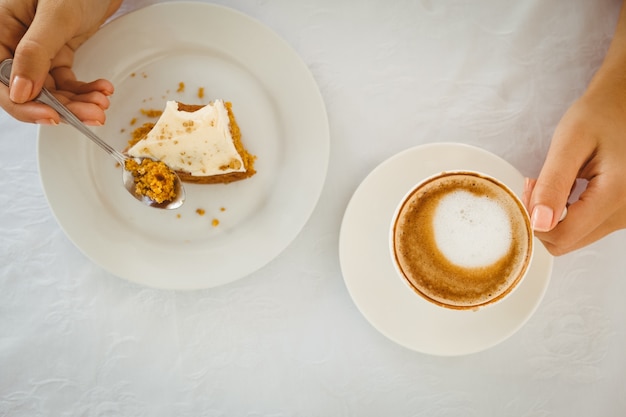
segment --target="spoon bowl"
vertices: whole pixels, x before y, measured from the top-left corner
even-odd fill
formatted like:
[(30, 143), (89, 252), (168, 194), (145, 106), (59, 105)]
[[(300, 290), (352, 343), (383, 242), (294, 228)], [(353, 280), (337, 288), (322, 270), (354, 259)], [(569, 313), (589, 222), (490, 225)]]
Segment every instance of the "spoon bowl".
[[(175, 209), (181, 206), (185, 200), (185, 192), (180, 179), (174, 171), (170, 170), (174, 177), (174, 188), (175, 198), (161, 202), (156, 201), (136, 191), (136, 182), (135, 174), (131, 171), (127, 169), (127, 161), (132, 159), (140, 165), (144, 159), (151, 159), (149, 158), (134, 158), (124, 154), (116, 150), (98, 136), (75, 116), (71, 111), (54, 97), (46, 88), (42, 88), (41, 93), (33, 100), (50, 106), (59, 113), (61, 120), (74, 127), (97, 144), (117, 161), (121, 167), (123, 172), (122, 177), (124, 186), (133, 197), (145, 204), (151, 207), (166, 209)], [(6, 59), (0, 63), (0, 81), (8, 87), (10, 83), (10, 78), (13, 59)]]

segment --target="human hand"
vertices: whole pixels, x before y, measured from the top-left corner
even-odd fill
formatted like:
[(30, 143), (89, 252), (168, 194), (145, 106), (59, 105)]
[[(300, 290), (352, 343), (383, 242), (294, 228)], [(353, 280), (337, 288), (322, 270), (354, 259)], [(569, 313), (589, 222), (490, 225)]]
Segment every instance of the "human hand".
[[(561, 255), (588, 245), (619, 229), (626, 228), (626, 76), (626, 0), (622, 4), (614, 36), (603, 63), (592, 79), (584, 95), (569, 108), (557, 126), (543, 167), (538, 178), (527, 180), (522, 199), (531, 214), (531, 222), (537, 236), (552, 254)], [(559, 219), (578, 177), (588, 181), (586, 187), (575, 201), (569, 206), (566, 218), (560, 223)]]
[[(619, 229), (626, 228), (626, 110), (625, 101), (616, 85), (593, 89), (572, 105), (562, 118), (554, 133), (545, 163), (537, 180), (528, 180), (522, 198), (531, 214), (531, 221), (538, 237), (553, 255), (561, 255), (588, 245)], [(566, 218), (559, 223), (560, 217), (577, 178), (588, 180), (587, 186), (576, 201), (569, 206)]]
[(105, 111), (109, 105), (108, 96), (113, 93), (113, 85), (108, 81), (100, 79), (90, 82), (78, 81), (72, 69), (75, 50), (96, 31), (104, 22), (121, 5), (121, 0), (0, 0), (0, 60), (14, 57), (10, 88), (0, 85), (0, 107), (18, 120), (43, 124), (57, 124), (60, 120), (59, 115), (50, 107), (32, 101), (39, 93), (44, 85), (64, 104), (82, 120), (89, 124), (98, 125), (105, 122)]

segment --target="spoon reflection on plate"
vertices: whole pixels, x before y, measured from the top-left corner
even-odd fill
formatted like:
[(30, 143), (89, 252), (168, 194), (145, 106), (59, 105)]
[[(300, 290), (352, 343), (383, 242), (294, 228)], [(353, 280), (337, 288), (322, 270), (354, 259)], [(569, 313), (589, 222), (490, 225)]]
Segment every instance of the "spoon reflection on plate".
[[(149, 158), (132, 158), (117, 151), (93, 132), (84, 124), (68, 109), (53, 96), (45, 87), (34, 100), (49, 106), (59, 113), (61, 119), (78, 130), (112, 156), (122, 166), (124, 186), (134, 198), (151, 207), (166, 209), (175, 209), (181, 206), (185, 200), (185, 193), (182, 183), (177, 174), (160, 161), (154, 161)], [(171, 189), (171, 193), (164, 200), (150, 193), (150, 187), (142, 188), (138, 186), (136, 180), (143, 174), (143, 170), (137, 168), (145, 164), (151, 164), (152, 160), (165, 174), (156, 174), (155, 179), (159, 184), (159, 188), (164, 187)], [(0, 81), (8, 87), (10, 82), (10, 77), (13, 59), (6, 59), (0, 63)]]

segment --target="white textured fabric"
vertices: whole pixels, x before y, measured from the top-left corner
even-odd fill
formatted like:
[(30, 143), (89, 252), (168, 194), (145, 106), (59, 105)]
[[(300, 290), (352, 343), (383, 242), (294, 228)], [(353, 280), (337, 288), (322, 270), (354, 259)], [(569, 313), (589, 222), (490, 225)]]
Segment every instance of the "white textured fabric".
[[(235, 8), (265, 23), (291, 44), (310, 68), (319, 85), (328, 110), (331, 133), (330, 166), (324, 192), (310, 221), (294, 242), (272, 263), (243, 280), (215, 289), (192, 292), (161, 291), (137, 286), (113, 277), (92, 263), (67, 239), (52, 216), (40, 186), (36, 162), (36, 127), (0, 116), (0, 416), (431, 416), (626, 416), (626, 304), (625, 255), (626, 234), (620, 231), (589, 247), (557, 259), (549, 289), (537, 312), (515, 335), (488, 351), (464, 357), (444, 358), (423, 355), (395, 345), (370, 326), (351, 301), (340, 272), (337, 246), (340, 223), (348, 200), (362, 179), (381, 161), (410, 146), (431, 142), (457, 141), (478, 146), (502, 156), (526, 175), (538, 174), (554, 128), (567, 106), (581, 93), (603, 57), (612, 35), (619, 8), (618, 0), (437, 1), (221, 0), (220, 4)], [(147, 0), (126, 1), (120, 13), (155, 3)]]

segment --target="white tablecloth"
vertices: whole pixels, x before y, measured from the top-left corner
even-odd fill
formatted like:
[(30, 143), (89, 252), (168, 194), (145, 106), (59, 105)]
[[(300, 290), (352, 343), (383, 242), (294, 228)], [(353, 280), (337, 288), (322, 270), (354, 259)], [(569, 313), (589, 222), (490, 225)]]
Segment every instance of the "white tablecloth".
[[(344, 211), (353, 192), (369, 172), (388, 157), (417, 144), (456, 141), (478, 146), (501, 156), (526, 175), (537, 176), (559, 117), (582, 91), (601, 62), (612, 35), (620, 6), (617, 0), (438, 1), (224, 0), (218, 2), (257, 18), (285, 39), (309, 66), (327, 106), (331, 137), (331, 151), (326, 185), (312, 217), (295, 240), (280, 256), (250, 276), (222, 287), (190, 292), (163, 291), (135, 285), (111, 275), (91, 262), (66, 237), (54, 219), (42, 191), (37, 167), (36, 126), (18, 123), (0, 112), (0, 416), (327, 416), (626, 416), (626, 326), (625, 233), (618, 232), (591, 246), (556, 259), (549, 288), (537, 311), (517, 333), (493, 348), (469, 356), (441, 357), (418, 353), (395, 344), (370, 325), (353, 303), (341, 274), (338, 251), (339, 230)], [(127, 1), (119, 13), (156, 3), (148, 0)]]

